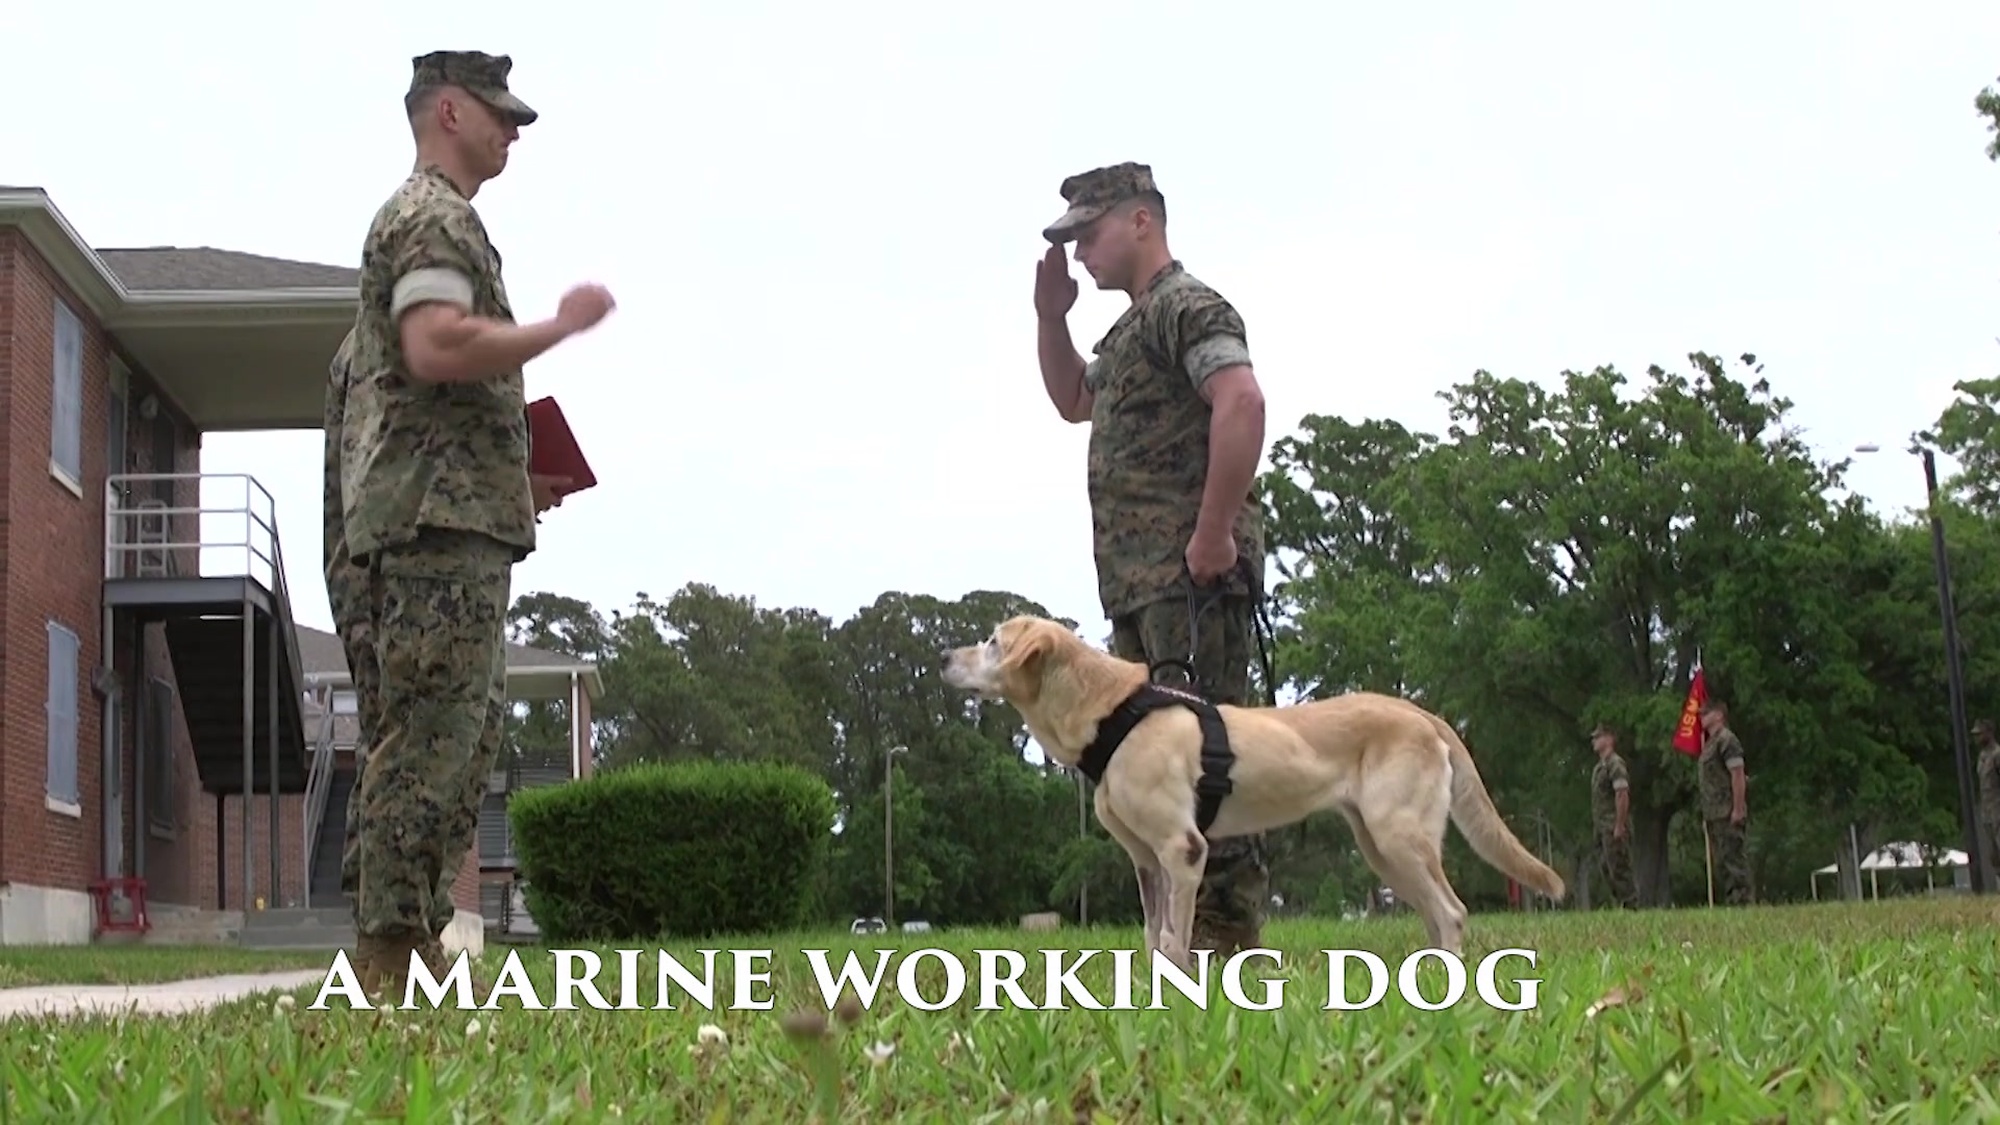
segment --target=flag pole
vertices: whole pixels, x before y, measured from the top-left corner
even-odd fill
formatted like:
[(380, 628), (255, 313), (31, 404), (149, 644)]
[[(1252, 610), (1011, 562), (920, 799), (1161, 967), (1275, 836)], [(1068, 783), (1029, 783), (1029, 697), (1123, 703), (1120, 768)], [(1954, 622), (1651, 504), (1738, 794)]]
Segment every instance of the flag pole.
[(1703, 827), (1705, 858), (1705, 866), (1707, 873), (1707, 882), (1708, 904), (1711, 909), (1715, 904), (1714, 898), (1712, 845), (1707, 825), (1704, 821)]

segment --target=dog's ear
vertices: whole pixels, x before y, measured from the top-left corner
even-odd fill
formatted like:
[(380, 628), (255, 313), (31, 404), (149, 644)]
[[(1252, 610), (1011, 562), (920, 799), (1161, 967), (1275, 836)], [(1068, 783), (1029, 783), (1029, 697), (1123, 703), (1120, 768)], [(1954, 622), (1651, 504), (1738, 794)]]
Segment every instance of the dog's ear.
[(1054, 642), (1047, 629), (1030, 627), (1020, 630), (1007, 647), (1001, 663), (1001, 670), (1011, 677), (1016, 677), (1029, 686), (1038, 686), (1046, 659), (1053, 650)]

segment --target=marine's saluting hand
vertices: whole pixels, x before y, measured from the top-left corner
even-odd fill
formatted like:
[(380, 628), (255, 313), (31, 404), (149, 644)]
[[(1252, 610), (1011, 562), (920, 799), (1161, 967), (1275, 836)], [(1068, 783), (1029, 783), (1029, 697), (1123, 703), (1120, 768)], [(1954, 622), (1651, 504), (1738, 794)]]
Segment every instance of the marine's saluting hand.
[(1034, 299), (1037, 316), (1044, 320), (1060, 320), (1067, 316), (1078, 296), (1078, 284), (1069, 273), (1063, 246), (1053, 244), (1037, 266)]

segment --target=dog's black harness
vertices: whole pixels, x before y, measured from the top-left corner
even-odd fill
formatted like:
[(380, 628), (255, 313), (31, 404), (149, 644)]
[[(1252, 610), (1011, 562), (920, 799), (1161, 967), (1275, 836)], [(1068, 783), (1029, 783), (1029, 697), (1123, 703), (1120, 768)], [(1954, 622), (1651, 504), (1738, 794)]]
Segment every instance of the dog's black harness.
[(1204, 836), (1216, 818), (1223, 800), (1233, 788), (1229, 775), (1234, 759), (1224, 722), (1216, 706), (1196, 695), (1152, 682), (1141, 686), (1100, 722), (1096, 738), (1083, 750), (1077, 768), (1096, 785), (1122, 742), (1146, 716), (1169, 707), (1186, 707), (1198, 716), (1201, 733), (1201, 775), (1197, 782), (1196, 824)]
[[(1187, 708), (1198, 716), (1201, 732), (1201, 773), (1196, 786), (1196, 824), (1204, 836), (1218, 815), (1223, 800), (1234, 788), (1229, 775), (1235, 758), (1221, 714), (1213, 703), (1189, 691), (1150, 682), (1137, 689), (1100, 722), (1096, 738), (1082, 752), (1076, 768), (1095, 786), (1121, 743), (1144, 717), (1174, 705)], [(1199, 623), (1203, 614), (1221, 598), (1224, 588), (1219, 582), (1205, 590), (1193, 580), (1184, 561), (1182, 578), (1186, 581), (1189, 619), (1189, 650), (1185, 660), (1169, 658), (1156, 660), (1149, 665), (1149, 675), (1157, 676), (1163, 668), (1178, 667), (1190, 682), (1194, 682)], [(1255, 624), (1267, 705), (1276, 707), (1275, 684), (1270, 650), (1272, 630), (1258, 594), (1262, 585), (1247, 558), (1240, 558), (1236, 568), (1246, 580), (1257, 604)]]

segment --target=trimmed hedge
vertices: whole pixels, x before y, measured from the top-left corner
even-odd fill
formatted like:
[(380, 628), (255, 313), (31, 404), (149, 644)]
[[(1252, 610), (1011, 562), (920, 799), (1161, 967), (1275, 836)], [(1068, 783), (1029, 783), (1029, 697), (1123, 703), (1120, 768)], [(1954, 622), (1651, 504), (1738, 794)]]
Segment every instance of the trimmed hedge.
[(799, 768), (772, 763), (700, 762), (631, 765), (551, 787), (523, 790), (507, 806), (528, 909), (546, 940), (556, 943), (599, 943), (784, 930), (807, 925), (829, 848), (836, 801), (824, 780)]

